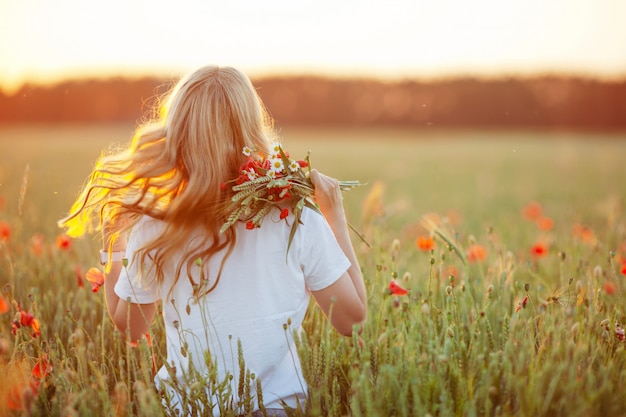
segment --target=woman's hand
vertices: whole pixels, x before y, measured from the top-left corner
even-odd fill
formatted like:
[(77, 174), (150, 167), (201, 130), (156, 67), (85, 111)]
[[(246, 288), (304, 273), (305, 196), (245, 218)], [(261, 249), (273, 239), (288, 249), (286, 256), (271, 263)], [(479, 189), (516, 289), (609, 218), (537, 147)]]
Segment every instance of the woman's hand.
[(338, 180), (323, 174), (315, 169), (311, 170), (311, 180), (315, 189), (314, 194), (315, 200), (323, 214), (329, 221), (334, 220), (341, 220), (345, 218), (345, 215), (343, 205), (343, 197)]

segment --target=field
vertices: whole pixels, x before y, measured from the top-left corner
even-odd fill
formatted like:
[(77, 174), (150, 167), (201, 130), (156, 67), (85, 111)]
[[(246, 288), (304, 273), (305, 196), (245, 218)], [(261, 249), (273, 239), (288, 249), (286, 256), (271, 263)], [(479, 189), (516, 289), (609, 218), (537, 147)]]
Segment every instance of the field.
[[(626, 271), (626, 176), (626, 135), (532, 131), (463, 131), (380, 129), (282, 129), (285, 146), (295, 157), (311, 151), (312, 166), (340, 179), (356, 179), (367, 184), (344, 195), (349, 220), (371, 245), (371, 249), (354, 236), (369, 295), (369, 317), (363, 333), (346, 338), (334, 333), (314, 305), (310, 310), (298, 348), (311, 394), (306, 415), (317, 416), (600, 416), (626, 415), (626, 398), (620, 392), (626, 381), (625, 321)], [(126, 142), (133, 126), (0, 126), (0, 375), (0, 415), (70, 416), (79, 415), (158, 415), (159, 399), (151, 386), (153, 367), (163, 363), (162, 327), (155, 322), (151, 340), (132, 347), (122, 342), (105, 313), (102, 294), (92, 292), (84, 272), (97, 265), (98, 239), (65, 240), (55, 222), (65, 214), (100, 150), (113, 142)]]

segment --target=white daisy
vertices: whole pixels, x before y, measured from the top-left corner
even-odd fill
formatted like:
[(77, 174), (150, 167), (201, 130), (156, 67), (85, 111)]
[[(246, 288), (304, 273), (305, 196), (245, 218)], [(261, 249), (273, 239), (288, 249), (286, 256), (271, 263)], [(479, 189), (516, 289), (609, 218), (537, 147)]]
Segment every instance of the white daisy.
[(270, 153), (273, 155), (280, 155), (280, 152), (281, 146), (279, 142), (273, 142), (271, 145), (270, 149)]
[(291, 161), (289, 167), (291, 172), (296, 172), (300, 169), (300, 165), (295, 161)]
[(253, 180), (257, 178), (258, 176), (256, 172), (255, 172), (253, 168), (251, 168), (245, 171), (245, 172), (249, 180)]
[(243, 155), (248, 156), (250, 156), (252, 154), (252, 150), (247, 146), (244, 146), (243, 150), (242, 151)]
[(270, 167), (271, 171), (278, 173), (282, 172), (284, 170), (284, 166), (283, 162), (281, 158), (274, 158), (269, 161), (271, 162)]

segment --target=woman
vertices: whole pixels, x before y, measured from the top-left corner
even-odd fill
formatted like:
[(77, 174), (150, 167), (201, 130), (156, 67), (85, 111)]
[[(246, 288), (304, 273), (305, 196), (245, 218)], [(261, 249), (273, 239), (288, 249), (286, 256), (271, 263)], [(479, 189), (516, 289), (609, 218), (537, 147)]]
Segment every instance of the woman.
[(60, 224), (73, 237), (101, 229), (103, 241), (102, 259), (107, 265), (105, 294), (108, 311), (117, 328), (133, 342), (149, 331), (158, 303), (162, 303), (167, 342), (167, 361), (154, 378), (167, 410), (177, 409), (185, 414), (212, 410), (215, 415), (264, 409), (271, 415), (284, 415), (283, 408), (304, 409), (307, 390), (291, 334), (301, 326), (311, 294), (339, 332), (348, 336), (366, 317), (366, 293), (360, 268), (350, 241), (338, 181), (313, 169), (311, 173), (315, 200), (323, 216), (305, 206), (295, 235), (290, 236), (293, 215), (284, 219), (281, 211), (270, 211), (262, 227), (248, 230), (242, 221), (220, 233), (220, 229), (229, 215), (227, 208), (234, 192), (223, 185), (238, 177), (246, 158), (241, 149), (254, 149), (260, 156), (267, 153), (273, 137), (271, 121), (247, 76), (233, 68), (210, 66), (201, 68), (182, 79), (168, 95), (155, 119), (138, 127), (129, 148), (101, 157), (69, 214)]

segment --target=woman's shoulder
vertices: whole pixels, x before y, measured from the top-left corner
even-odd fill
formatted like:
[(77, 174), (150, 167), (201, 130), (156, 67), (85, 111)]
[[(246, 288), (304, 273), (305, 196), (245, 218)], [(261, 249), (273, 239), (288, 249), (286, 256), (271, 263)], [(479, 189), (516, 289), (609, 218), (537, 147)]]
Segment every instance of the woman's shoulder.
[(132, 228), (132, 233), (140, 233), (143, 235), (150, 235), (159, 234), (163, 230), (165, 226), (165, 222), (161, 220), (151, 217), (147, 215), (142, 215), (137, 222)]

